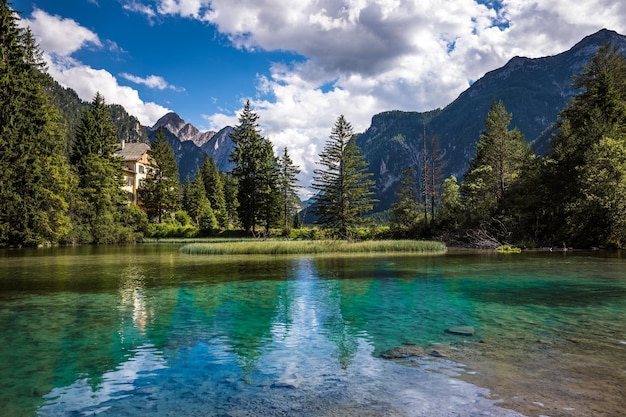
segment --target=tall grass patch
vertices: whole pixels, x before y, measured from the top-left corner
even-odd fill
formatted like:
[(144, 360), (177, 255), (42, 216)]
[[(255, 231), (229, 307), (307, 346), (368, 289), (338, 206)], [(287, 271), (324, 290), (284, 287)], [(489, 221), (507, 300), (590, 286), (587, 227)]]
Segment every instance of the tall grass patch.
[(181, 247), (180, 252), (184, 254), (205, 255), (256, 255), (265, 254), (272, 255), (353, 253), (379, 253), (383, 252), (408, 253), (442, 253), (446, 251), (445, 245), (439, 242), (429, 241), (395, 240), (351, 242), (331, 240), (299, 241), (267, 240), (265, 241), (247, 241), (192, 243)]

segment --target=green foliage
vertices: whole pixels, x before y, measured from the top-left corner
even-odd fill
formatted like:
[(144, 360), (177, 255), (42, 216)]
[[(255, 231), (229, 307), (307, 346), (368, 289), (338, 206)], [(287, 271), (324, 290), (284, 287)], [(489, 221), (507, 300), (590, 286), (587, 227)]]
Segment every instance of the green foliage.
[(240, 225), (238, 214), (239, 201), (238, 200), (238, 181), (236, 177), (228, 173), (221, 173), (222, 181), (224, 186), (225, 208), (228, 219), (228, 227), (236, 227)]
[(490, 220), (497, 212), (499, 205), (504, 204), (508, 191), (517, 180), (520, 174), (530, 161), (532, 155), (529, 147), (518, 129), (510, 130), (508, 129), (512, 116), (505, 108), (502, 102), (494, 101), (488, 114), (485, 123), (486, 130), (482, 132), (480, 139), (476, 146), (476, 156), (470, 163), (469, 171), (465, 176), (461, 188), (461, 193), (464, 207), (467, 211), (467, 227), (474, 227), (482, 222)]
[(300, 200), (297, 195), (297, 190), (302, 187), (297, 185), (297, 175), (301, 172), (293, 163), (289, 154), (286, 146), (278, 164), (279, 171), (278, 180), (278, 189), (280, 193), (282, 212), (282, 222), (284, 230), (288, 231), (291, 227), (295, 220), (300, 221), (296, 211), (300, 208)]
[(362, 215), (372, 210), (375, 201), (372, 197), (374, 183), (370, 178), (372, 174), (368, 170), (368, 166), (357, 146), (351, 124), (341, 115), (337, 120), (333, 128), (329, 139), (319, 157), (319, 163), (325, 169), (316, 169), (312, 188), (318, 191), (313, 204), (320, 225), (334, 236), (343, 239), (351, 238), (355, 227), (367, 221)]
[(437, 229), (444, 232), (454, 232), (458, 230), (460, 217), (462, 213), (462, 205), (460, 195), (460, 187), (459, 187), (456, 176), (451, 176), (444, 181), (442, 188), (441, 199), (440, 206), (435, 219)]
[(149, 218), (161, 224), (163, 216), (176, 211), (180, 206), (180, 197), (179, 193), (180, 189), (177, 163), (172, 149), (168, 143), (167, 139), (161, 127), (159, 129), (156, 138), (151, 147), (152, 168), (147, 175), (144, 185), (140, 188), (139, 193), (140, 198), (147, 213)]
[(71, 158), (79, 177), (77, 196), (73, 203), (72, 211), (76, 222), (80, 227), (81, 232), (79, 238), (86, 243), (114, 243), (131, 239), (121, 223), (117, 222), (116, 218), (121, 208), (126, 205), (126, 197), (121, 188), (120, 174), (122, 166), (122, 160), (114, 155), (117, 144), (116, 130), (112, 123), (109, 111), (102, 96), (98, 92), (88, 109), (83, 114), (76, 136), (76, 142), (72, 151)]
[(252, 111), (248, 100), (239, 118), (239, 125), (235, 127), (231, 137), (235, 146), (230, 158), (235, 165), (232, 174), (238, 181), (237, 197), (239, 204), (237, 208), (238, 216), (244, 230), (249, 233), (256, 234), (256, 225), (264, 225), (266, 235), (272, 226), (276, 224), (280, 210), (279, 206), (278, 177), (278, 166), (270, 141), (261, 136), (258, 125), (258, 115)]
[(229, 218), (226, 206), (226, 199), (224, 193), (224, 186), (222, 181), (222, 177), (217, 167), (213, 157), (209, 158), (205, 152), (203, 162), (200, 172), (203, 178), (206, 194), (217, 220), (219, 228), (224, 229), (228, 229)]
[(7, 1), (1, 0), (0, 5), (0, 245), (29, 246), (50, 242), (55, 243), (67, 239), (72, 230), (68, 211), (70, 192), (74, 182), (65, 154), (64, 132), (59, 115), (46, 93), (48, 78), (43, 74), (44, 66), (42, 58), (30, 31), (21, 27), (18, 22), (19, 18)]
[(400, 187), (397, 194), (396, 201), (391, 207), (391, 228), (399, 235), (403, 235), (408, 236), (415, 233), (420, 213), (420, 206), (418, 203), (419, 194), (415, 170), (411, 167), (404, 170)]
[(186, 180), (183, 190), (183, 208), (191, 218), (195, 226), (199, 229), (201, 234), (208, 235), (218, 227), (217, 220), (211, 206), (211, 204), (206, 195), (206, 192), (202, 176), (198, 169), (193, 182)]
[(193, 221), (191, 217), (187, 212), (183, 210), (180, 210), (176, 212), (174, 216), (175, 220), (183, 226), (187, 226), (192, 225)]
[(623, 201), (621, 186), (623, 172), (622, 149), (626, 136), (626, 60), (616, 47), (605, 43), (575, 79), (573, 86), (582, 90), (561, 113), (551, 156), (555, 162), (554, 168), (548, 172), (545, 181), (550, 184), (554, 208), (549, 214), (553, 224), (562, 225), (553, 232), (559, 239), (581, 245), (600, 244), (623, 244), (621, 218), (615, 215)]
[(439, 242), (407, 240), (394, 240), (351, 242), (332, 240), (320, 240), (294, 241), (274, 240), (258, 241), (250, 241), (221, 242), (209, 243), (194, 243), (181, 247), (180, 252), (185, 254), (204, 255), (256, 255), (260, 254), (275, 255), (298, 254), (328, 254), (351, 253), (355, 254), (364, 253), (422, 253), (426, 254), (437, 253), (444, 253), (447, 247)]

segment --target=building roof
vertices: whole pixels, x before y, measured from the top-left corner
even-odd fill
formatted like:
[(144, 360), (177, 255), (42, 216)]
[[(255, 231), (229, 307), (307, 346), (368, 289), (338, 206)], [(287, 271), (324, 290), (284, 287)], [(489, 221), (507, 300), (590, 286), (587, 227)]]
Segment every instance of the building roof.
[(140, 159), (146, 152), (150, 151), (150, 145), (143, 143), (124, 143), (123, 141), (121, 149), (115, 152), (115, 155), (121, 157), (125, 161), (136, 161)]

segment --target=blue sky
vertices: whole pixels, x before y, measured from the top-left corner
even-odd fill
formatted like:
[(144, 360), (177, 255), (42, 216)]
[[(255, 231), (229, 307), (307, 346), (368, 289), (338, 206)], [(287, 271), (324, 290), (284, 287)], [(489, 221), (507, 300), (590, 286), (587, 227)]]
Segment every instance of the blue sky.
[(303, 178), (310, 177), (318, 156), (338, 115), (344, 114), (358, 133), (368, 128), (372, 115), (389, 110), (424, 111), (447, 105), (488, 71), (501, 67), (514, 56), (539, 57), (566, 51), (585, 36), (604, 28), (626, 34), (626, 2), (619, 0), (555, 0), (535, 2), (524, 0), (124, 0), (13, 0), (13, 8), (21, 11), (24, 24), (30, 26), (44, 53), (52, 76), (63, 85), (74, 89), (86, 101), (99, 90), (108, 102), (121, 104), (145, 125), (151, 125), (168, 111), (173, 111), (202, 130), (216, 130), (237, 122), (237, 114), (248, 97), (259, 115), (261, 128), (278, 150), (287, 145), (295, 162), (303, 169)]

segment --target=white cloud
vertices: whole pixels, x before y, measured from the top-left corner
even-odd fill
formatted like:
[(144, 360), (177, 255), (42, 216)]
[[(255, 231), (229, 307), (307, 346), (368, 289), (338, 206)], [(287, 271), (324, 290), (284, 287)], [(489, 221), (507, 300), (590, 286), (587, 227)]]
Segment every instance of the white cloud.
[(185, 90), (183, 88), (174, 86), (168, 83), (163, 77), (154, 75), (147, 76), (146, 78), (141, 78), (141, 77), (126, 73), (121, 73), (120, 76), (125, 79), (132, 82), (137, 84), (141, 84), (153, 89), (163, 90), (167, 89), (180, 92)]
[[(103, 44), (95, 33), (81, 26), (73, 20), (51, 15), (40, 9), (35, 9), (30, 18), (24, 21), (31, 29), (44, 53), (44, 57), (48, 65), (50, 75), (62, 85), (74, 89), (80, 98), (87, 101), (91, 101), (97, 92), (101, 93), (108, 103), (121, 104), (130, 114), (135, 116), (144, 125), (153, 125), (156, 121), (170, 110), (158, 104), (142, 101), (137, 91), (127, 86), (121, 86), (113, 75), (104, 69), (94, 69), (72, 58), (72, 54), (88, 45), (92, 45), (99, 48), (104, 48)], [(118, 52), (124, 52), (114, 41), (105, 42), (109, 51)], [(158, 83), (160, 77), (148, 78), (143, 81), (147, 83)], [(172, 87), (161, 79), (170, 88)]]
[[(322, 148), (337, 117), (343, 113), (358, 132), (366, 130), (373, 114), (390, 109), (425, 111), (449, 104), (474, 81), (516, 56), (539, 57), (562, 52), (584, 37), (604, 27), (626, 34), (626, 3), (613, 0), (589, 0), (582, 2), (559, 0), (541, 2), (522, 0), (477, 1), (473, 0), (301, 0), (289, 2), (289, 7), (281, 0), (127, 0), (125, 8), (153, 17), (159, 15), (179, 16), (203, 21), (213, 25), (241, 50), (291, 51), (299, 56), (298, 62), (274, 64), (269, 76), (258, 79), (258, 95), (252, 99), (264, 132), (279, 149), (287, 144), (295, 161), (301, 165), (304, 177), (311, 175), (318, 153)], [(236, 115), (227, 112), (204, 116), (214, 129), (235, 122)]]
[(144, 15), (151, 19), (156, 17), (156, 13), (154, 9), (150, 6), (139, 3), (135, 0), (131, 0), (123, 4), (123, 8), (128, 11), (132, 12), (136, 12)]
[(59, 16), (50, 15), (40, 9), (34, 9), (31, 18), (24, 21), (31, 29), (35, 36), (37, 41), (42, 49), (47, 52), (67, 56), (90, 44), (98, 48), (102, 47), (102, 43), (96, 34), (80, 25), (72, 19), (65, 19)]
[[(213, 24), (239, 48), (250, 50), (290, 50), (305, 58), (305, 62), (273, 66), (270, 77), (261, 79), (258, 85), (259, 96), (253, 103), (265, 133), (278, 148), (288, 145), (295, 161), (301, 165), (304, 177), (310, 177), (315, 161), (338, 115), (343, 113), (358, 132), (369, 126), (371, 116), (379, 112), (394, 109), (424, 111), (447, 105), (469, 86), (470, 82), (503, 65), (514, 56), (540, 57), (562, 52), (584, 37), (604, 27), (624, 33), (626, 29), (626, 3), (609, 0), (593, 0), (575, 3), (565, 0), (537, 3), (524, 0), (506, 0), (491, 8), (471, 0), (301, 0), (284, 7), (282, 0), (220, 0), (187, 2), (161, 1), (160, 11), (204, 20)], [(225, 120), (233, 115), (213, 115), (208, 118), (214, 121)], [(182, 14), (182, 3), (193, 6), (193, 13)]]
[(141, 101), (137, 91), (129, 87), (120, 85), (115, 77), (107, 71), (102, 69), (95, 69), (70, 59), (57, 56), (48, 56), (47, 60), (51, 63), (49, 71), (50, 75), (61, 84), (73, 89), (82, 100), (91, 101), (97, 92), (101, 93), (108, 103), (114, 103), (122, 105), (130, 114), (136, 117), (144, 125), (152, 126), (156, 121), (170, 110), (155, 103)]

